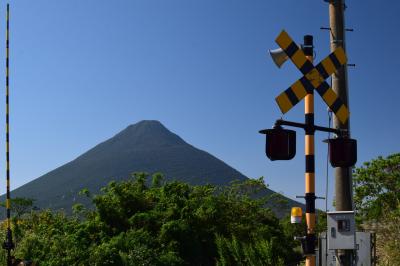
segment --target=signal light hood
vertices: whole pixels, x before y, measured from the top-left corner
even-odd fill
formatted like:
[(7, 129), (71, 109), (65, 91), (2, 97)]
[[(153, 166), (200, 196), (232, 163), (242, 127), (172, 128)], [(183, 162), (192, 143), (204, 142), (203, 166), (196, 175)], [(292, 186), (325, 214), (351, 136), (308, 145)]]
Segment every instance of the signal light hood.
[(283, 129), (280, 125), (276, 125), (273, 129), (265, 129), (258, 132), (266, 135), (266, 144), (265, 149), (266, 155), (271, 161), (280, 160), (292, 160), (296, 153), (296, 132), (292, 130)]
[(329, 147), (329, 152), (330, 162), (333, 167), (350, 167), (354, 166), (357, 161), (357, 140), (353, 139), (341, 137), (326, 140), (323, 142), (327, 142)]

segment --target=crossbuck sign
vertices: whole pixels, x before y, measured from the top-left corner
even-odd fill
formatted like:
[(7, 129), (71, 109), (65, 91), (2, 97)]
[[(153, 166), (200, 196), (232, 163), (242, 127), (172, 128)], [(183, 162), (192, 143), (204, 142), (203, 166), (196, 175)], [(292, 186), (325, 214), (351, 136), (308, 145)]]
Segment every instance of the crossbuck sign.
[(303, 77), (298, 80), (275, 99), (282, 113), (286, 113), (309, 93), (310, 93), (315, 89), (324, 101), (342, 123), (346, 122), (349, 116), (349, 112), (348, 109), (343, 102), (330, 87), (325, 80), (343, 65), (346, 63), (347, 59), (344, 51), (342, 47), (340, 47), (324, 59), (318, 64), (315, 67), (312, 62), (307, 59), (304, 53), (285, 31), (282, 31), (277, 38), (276, 42), (285, 52), (291, 60), (302, 73)]

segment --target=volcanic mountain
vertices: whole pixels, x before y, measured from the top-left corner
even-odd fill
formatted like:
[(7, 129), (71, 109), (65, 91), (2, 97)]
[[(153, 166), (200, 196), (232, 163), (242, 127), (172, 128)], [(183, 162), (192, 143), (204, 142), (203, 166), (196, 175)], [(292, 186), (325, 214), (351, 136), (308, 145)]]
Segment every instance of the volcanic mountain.
[[(146, 172), (150, 173), (160, 172), (164, 174), (168, 180), (173, 179), (190, 183), (194, 185), (201, 184), (227, 185), (234, 180), (247, 180), (245, 176), (222, 161), (208, 153), (192, 146), (166, 128), (159, 121), (147, 120), (129, 126), (111, 138), (101, 143), (70, 162), (12, 191), (12, 197), (25, 197), (35, 199), (35, 205), (40, 208), (63, 209), (69, 213), (71, 206), (81, 199), (78, 195), (79, 191), (86, 188), (91, 192), (96, 194), (103, 187), (113, 180), (124, 180), (134, 172)], [(288, 208), (295, 204), (293, 200), (288, 200)], [(267, 189), (263, 194), (273, 194), (272, 190)]]

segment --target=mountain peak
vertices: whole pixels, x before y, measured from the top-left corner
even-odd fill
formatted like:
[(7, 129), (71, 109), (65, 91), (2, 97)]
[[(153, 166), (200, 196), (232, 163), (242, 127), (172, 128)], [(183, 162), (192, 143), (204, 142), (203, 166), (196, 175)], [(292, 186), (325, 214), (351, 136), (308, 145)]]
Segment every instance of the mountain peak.
[(156, 120), (142, 120), (134, 124), (129, 125), (126, 129), (131, 131), (133, 130), (137, 131), (138, 130), (168, 130), (160, 121)]
[[(208, 153), (194, 147), (169, 130), (159, 121), (151, 120), (145, 120), (129, 126), (111, 138), (99, 144), (72, 161), (28, 183), (12, 192), (15, 197), (25, 197), (35, 199), (35, 204), (41, 208), (64, 209), (68, 211), (79, 197), (77, 193), (85, 187), (95, 194), (99, 193), (100, 189), (113, 180), (124, 180), (134, 172), (145, 172), (149, 173), (162, 172), (168, 180), (178, 180), (192, 184), (205, 184), (226, 185), (235, 180), (246, 180), (245, 176), (222, 161)], [(265, 193), (269, 194), (273, 192), (267, 189)], [(299, 203), (291, 204), (297, 207)]]
[(112, 139), (119, 142), (121, 141), (125, 143), (125, 144), (130, 143), (142, 147), (144, 146), (149, 147), (156, 145), (177, 145), (185, 143), (180, 137), (170, 131), (160, 122), (156, 120), (143, 120), (131, 125), (130, 125), (116, 135)]

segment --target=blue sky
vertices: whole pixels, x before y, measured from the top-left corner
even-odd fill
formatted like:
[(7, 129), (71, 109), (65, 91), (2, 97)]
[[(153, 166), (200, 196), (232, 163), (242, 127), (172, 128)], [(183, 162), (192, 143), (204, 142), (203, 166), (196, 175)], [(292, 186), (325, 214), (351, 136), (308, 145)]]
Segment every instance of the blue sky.
[[(304, 154), (303, 132), (298, 131), (297, 155), (294, 160), (285, 162), (269, 162), (264, 155), (264, 137), (257, 131), (271, 126), (281, 115), (274, 98), (302, 75), (290, 62), (278, 70), (265, 51), (278, 47), (273, 41), (283, 28), (300, 44), (304, 34), (314, 35), (317, 62), (329, 54), (329, 33), (318, 28), (329, 25), (328, 4), (323, 1), (295, 0), (252, 1), (236, 0), (200, 0), (36, 1), (11, 1), (10, 81), (11, 99), (11, 186), (15, 188), (71, 160), (100, 142), (109, 138), (129, 125), (144, 119), (156, 119), (191, 144), (216, 156), (250, 177), (264, 176), (271, 188), (293, 198), (304, 193)], [(400, 150), (398, 138), (400, 131), (397, 107), (400, 91), (396, 77), (400, 68), (400, 54), (398, 50), (400, 21), (398, 17), (400, 1), (348, 1), (346, 24), (355, 31), (347, 34), (347, 50), (349, 62), (357, 65), (349, 70), (349, 82), (352, 136), (358, 140), (358, 165), (380, 155), (386, 156)], [(319, 132), (316, 139), (317, 147), (316, 156), (317, 192), (321, 197), (325, 190), (325, 175), (326, 145), (321, 142), (327, 135)], [(316, 96), (316, 123), (327, 126), (326, 105)], [(303, 121), (303, 102), (283, 117), (288, 120)], [(5, 36), (5, 19), (0, 19), (0, 36)], [(330, 203), (334, 185), (332, 167), (330, 173)], [(0, 15), (5, 18), (5, 1), (0, 3)], [(0, 154), (1, 169), (4, 169), (4, 155)], [(4, 193), (5, 181), (1, 181), (0, 193)], [(4, 51), (4, 41), (0, 42), (0, 51)], [(0, 75), (0, 84), (5, 84), (4, 77)], [(3, 135), (0, 145), (5, 146)], [(4, 104), (0, 116), (4, 117)], [(318, 206), (323, 207), (324, 203), (319, 201)]]

